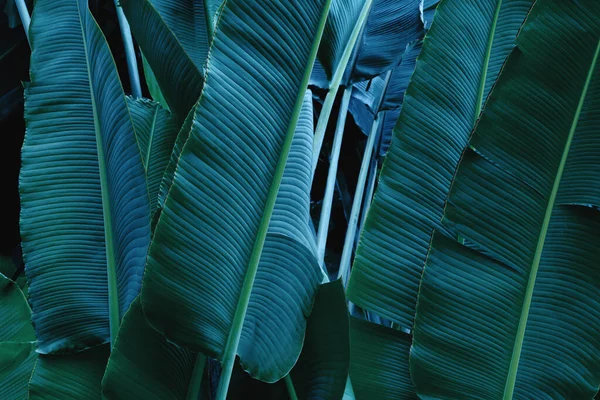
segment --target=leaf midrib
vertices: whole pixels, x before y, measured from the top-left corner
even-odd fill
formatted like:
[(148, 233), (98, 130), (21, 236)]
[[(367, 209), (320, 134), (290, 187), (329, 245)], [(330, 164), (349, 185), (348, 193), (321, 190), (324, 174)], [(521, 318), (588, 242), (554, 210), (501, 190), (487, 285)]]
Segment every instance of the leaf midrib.
[(229, 383), (240, 340), (253, 286), (276, 200), (299, 117), (313, 66), (321, 40), (332, 0), (325, 0), (315, 35), (305, 68), (303, 76), (285, 136), (280, 155), (267, 197), (258, 229), (255, 242), (250, 256), (240, 294), (232, 323), (222, 356), (223, 369), (217, 390), (217, 399), (224, 400), (227, 395)]
[[(82, 12), (80, 2), (77, 2), (78, 12), (78, 17), (80, 25), (85, 56), (93, 115), (97, 149), (103, 214), (106, 253), (108, 285), (109, 317), (110, 343), (112, 348), (117, 335), (120, 323), (118, 293), (117, 288), (115, 246), (114, 241), (112, 223), (112, 216), (110, 210), (110, 198), (108, 190), (108, 182), (106, 168), (106, 161), (104, 157), (104, 148), (100, 131), (99, 119), (92, 81), (91, 73), (90, 60), (87, 47), (86, 32), (84, 28), (84, 22), (81, 18)], [(86, 8), (83, 13), (89, 12)]]
[(481, 112), (482, 106), (483, 104), (485, 88), (491, 55), (493, 47), (494, 38), (496, 33), (496, 29), (503, 0), (498, 0), (496, 7), (495, 12), (490, 29), (486, 51), (486, 54), (483, 61), (479, 87), (477, 97), (476, 107), (473, 121), (473, 125), (475, 124)]
[(552, 214), (555, 204), (558, 191), (572, 142), (578, 123), (585, 100), (600, 52), (600, 40), (596, 48), (579, 100), (569, 132), (558, 169), (556, 175), (546, 210), (536, 249), (526, 290), (523, 306), (515, 339), (515, 343), (508, 372), (503, 399), (508, 400), (512, 399), (516, 381), (520, 357), (535, 284), (544, 245)]

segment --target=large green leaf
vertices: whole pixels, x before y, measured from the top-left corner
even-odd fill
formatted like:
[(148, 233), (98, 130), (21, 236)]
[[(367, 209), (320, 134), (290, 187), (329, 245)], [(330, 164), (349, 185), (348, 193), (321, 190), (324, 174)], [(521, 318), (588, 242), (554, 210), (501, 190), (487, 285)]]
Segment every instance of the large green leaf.
[(101, 381), (109, 354), (109, 345), (103, 345), (77, 353), (65, 355), (39, 355), (29, 383), (29, 400), (75, 400), (84, 399), (88, 400), (101, 399)]
[(28, 393), (28, 384), (35, 364), (38, 356), (35, 350), (35, 344), (32, 342), (0, 342), (0, 400), (20, 400), (27, 399)]
[[(244, 368), (254, 376), (267, 381), (276, 381), (289, 372), (299, 355), (307, 316), (321, 275), (312, 251), (294, 236), (269, 227), (292, 140), (329, 5), (329, 1), (315, 0), (298, 3), (264, 1), (250, 2), (231, 0), (223, 5), (207, 64), (207, 81), (197, 105), (189, 137), (183, 146), (163, 210), (157, 225), (149, 254), (142, 292), (142, 305), (150, 323), (170, 340), (223, 361), (225, 378), (230, 373), (236, 352)], [(310, 174), (299, 168), (294, 179), (310, 182)], [(291, 207), (291, 212), (300, 217), (303, 208)]]
[(150, 236), (149, 203), (143, 166), (126, 102), (114, 63), (103, 35), (90, 14), (85, 1), (55, 0), (38, 0), (36, 4), (30, 31), (32, 47), (31, 64), (31, 83), (25, 91), (27, 132), (22, 152), (22, 168), (20, 177), (21, 211), (21, 231), (30, 299), (38, 342), (38, 352), (45, 353), (81, 349), (107, 342), (116, 332), (120, 318), (139, 291)]
[(0, 274), (0, 314), (2, 318), (0, 329), (0, 400), (19, 400), (27, 398), (27, 387), (37, 356), (35, 352), (35, 337), (31, 321), (31, 311), (23, 294), (16, 283)]
[(357, 399), (417, 399), (408, 371), (408, 359), (411, 340), (411, 336), (403, 332), (357, 318), (351, 317), (350, 322), (351, 351), (350, 368), (350, 375), (353, 389)]
[(319, 78), (311, 77), (311, 82), (321, 87), (328, 87), (328, 82), (332, 79), (335, 72), (343, 61), (345, 51), (351, 52), (353, 48), (346, 49), (353, 36), (353, 30), (360, 30), (360, 26), (355, 25), (363, 23), (359, 18), (364, 6), (369, 7), (373, 0), (332, 0), (332, 2), (319, 50), (318, 55), (318, 72), (322, 69), (323, 75)]
[(181, 123), (200, 95), (204, 81), (203, 70), (213, 32), (214, 17), (221, 2), (217, 0), (122, 0), (121, 4), (136, 39), (170, 109)]
[(165, 171), (169, 162), (175, 141), (177, 137), (180, 127), (173, 115), (164, 109), (159, 104), (147, 99), (135, 99), (128, 97), (128, 103), (143, 161), (146, 174), (151, 210), (154, 213), (157, 207), (158, 194), (160, 185)]
[(138, 297), (132, 304), (125, 316), (107, 365), (102, 384), (102, 394), (105, 399), (185, 399), (187, 394), (196, 359), (196, 354), (167, 341), (162, 335), (151, 328), (144, 315)]
[(556, 0), (537, 0), (493, 90), (458, 169), (448, 200), (443, 222), (448, 231), (462, 238), (463, 244), (438, 234), (434, 238), (420, 288), (411, 356), (411, 372), (419, 393), (423, 398), (488, 399), (534, 398), (571, 399), (593, 398), (600, 383), (600, 335), (600, 275), (597, 266), (600, 255), (600, 179), (596, 173), (600, 168), (600, 67), (598, 60), (600, 50), (600, 2), (589, 0), (575, 3)]
[[(126, 315), (109, 362), (103, 385), (104, 396), (108, 398), (127, 398), (142, 393), (144, 398), (182, 398), (186, 396), (197, 354), (166, 341), (164, 337), (149, 326), (137, 301)], [(347, 332), (347, 316), (343, 289), (332, 283), (321, 287), (308, 322), (307, 331), (303, 352), (293, 371), (293, 375), (299, 392), (322, 392), (328, 398), (340, 398), (336, 394), (339, 386), (340, 374), (342, 392), (347, 372), (348, 343)], [(314, 240), (308, 230), (310, 172), (311, 168), (312, 130), (312, 94), (307, 90), (302, 110), (282, 180), (269, 231), (288, 235), (310, 247), (314, 247)], [(263, 398), (282, 389), (261, 385), (253, 381), (243, 371), (238, 371), (234, 378), (235, 392), (229, 394), (235, 398), (237, 392), (250, 396), (248, 391), (257, 391)], [(261, 268), (270, 268), (261, 261)], [(267, 241), (272, 240), (272, 236), (267, 236)], [(335, 322), (332, 326), (325, 325)]]
[(353, 65), (350, 65), (349, 80), (353, 82), (364, 80), (377, 76), (399, 65), (405, 48), (410, 43), (422, 37), (423, 33), (423, 25), (420, 18), (419, 6), (420, 0), (373, 0), (373, 4), (360, 39), (356, 46)]
[(365, 134), (369, 135), (376, 114), (384, 110), (381, 133), (380, 154), (384, 155), (390, 146), (393, 130), (401, 110), (403, 98), (415, 68), (417, 59), (422, 47), (422, 41), (418, 40), (408, 45), (404, 52), (400, 65), (391, 71), (391, 75), (386, 79), (385, 75), (376, 77), (368, 81), (356, 83), (353, 88), (349, 109), (353, 116), (356, 123)]
[(531, 0), (488, 0), (475, 2), (463, 0), (445, 0), (437, 9), (436, 20), (425, 38), (415, 71), (404, 97), (401, 114), (394, 132), (394, 136), (380, 175), (379, 184), (363, 228), (347, 293), (350, 300), (360, 306), (397, 323), (406, 330), (412, 328), (418, 285), (425, 260), (432, 230), (440, 224), (444, 204), (454, 172), (485, 97), (488, 77), (497, 75), (501, 65), (494, 61), (504, 58), (509, 53), (516, 34), (531, 5)]
[(419, 0), (332, 0), (332, 4), (318, 55), (319, 59), (311, 78), (311, 84), (325, 89), (336, 85), (336, 75), (340, 74), (338, 79), (343, 79), (344, 83), (363, 81), (377, 76), (396, 67), (400, 62), (406, 45), (423, 36), (423, 25), (420, 19)]
[(350, 360), (349, 329), (348, 315), (343, 287), (340, 280), (321, 285), (315, 299), (315, 303), (307, 325), (305, 341), (300, 358), (292, 370), (290, 375), (299, 399), (326, 399), (337, 400), (342, 398), (346, 384)]

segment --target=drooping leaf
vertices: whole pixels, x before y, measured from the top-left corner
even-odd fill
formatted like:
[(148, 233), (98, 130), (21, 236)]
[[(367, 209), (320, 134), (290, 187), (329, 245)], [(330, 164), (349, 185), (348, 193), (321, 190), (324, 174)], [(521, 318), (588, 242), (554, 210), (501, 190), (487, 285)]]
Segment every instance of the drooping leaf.
[(109, 354), (109, 345), (102, 345), (78, 353), (55, 355), (40, 355), (35, 365), (29, 386), (29, 400), (66, 399), (84, 399), (88, 400), (101, 399), (101, 381)]
[(350, 363), (350, 376), (353, 390), (357, 399), (369, 398), (378, 399), (417, 399), (410, 377), (408, 367), (408, 360), (411, 341), (411, 336), (403, 332), (356, 318), (351, 316), (350, 321), (351, 354)]
[[(594, 397), (600, 383), (600, 339), (597, 328), (600, 323), (600, 275), (596, 266), (600, 255), (600, 180), (595, 172), (600, 169), (600, 62), (600, 3), (589, 0), (575, 3), (556, 0), (537, 0), (498, 79), (459, 166), (448, 200), (443, 222), (452, 238), (436, 235), (425, 267), (419, 295), (411, 357), (411, 372), (419, 394), (426, 398), (470, 399), (523, 398), (581, 399)], [(453, 238), (457, 235), (462, 238), (462, 245)]]
[[(368, 80), (396, 67), (401, 61), (404, 48), (410, 43), (422, 37), (423, 33), (423, 25), (420, 19), (419, 0), (333, 0), (319, 53), (319, 61), (310, 83), (322, 88), (328, 88), (336, 71), (340, 66), (345, 69), (343, 84)], [(345, 51), (354, 52), (347, 61), (343, 61)], [(358, 36), (352, 47), (351, 38), (355, 29)], [(360, 18), (364, 6), (368, 8), (364, 19)]]
[(204, 81), (203, 70), (213, 32), (213, 18), (221, 2), (216, 0), (122, 0), (121, 4), (131, 26), (131, 30), (143, 53), (158, 83), (160, 90), (171, 110), (181, 124), (200, 95)]
[[(384, 110), (381, 135), (380, 154), (384, 155), (390, 146), (393, 129), (399, 116), (405, 93), (416, 65), (416, 60), (422, 48), (421, 40), (409, 44), (404, 52), (400, 65), (394, 69), (388, 80), (383, 76), (376, 77), (369, 81), (359, 82), (354, 85), (349, 109), (360, 129), (368, 135), (370, 131), (376, 114)], [(375, 105), (375, 98), (379, 99), (382, 92), (384, 92), (382, 101)]]
[(357, 44), (354, 64), (350, 66), (352, 69), (349, 75), (349, 82), (355, 82), (372, 78), (398, 66), (403, 56), (403, 51), (408, 44), (422, 37), (423, 33), (423, 25), (420, 19), (419, 6), (420, 0), (374, 0), (370, 13), (360, 40)]
[(143, 166), (126, 102), (114, 63), (103, 35), (90, 14), (85, 1), (60, 1), (38, 0), (30, 31), (32, 47), (31, 66), (31, 83), (26, 89), (26, 116), (27, 130), (22, 152), (22, 168), (20, 177), (21, 213), (21, 234), (34, 324), (38, 341), (38, 352), (45, 353), (82, 349), (107, 342), (118, 326), (118, 321), (139, 291), (150, 236), (149, 203)]
[(363, 8), (368, 1), (372, 2), (372, 0), (332, 0), (330, 9), (318, 54), (318, 61), (315, 65), (315, 69), (324, 73), (322, 78), (311, 77), (311, 81), (320, 87), (327, 88), (330, 81), (343, 58), (343, 54), (351, 38), (353, 30), (359, 21), (359, 16)]
[(379, 184), (363, 228), (347, 293), (350, 300), (359, 306), (397, 323), (404, 329), (412, 329), (417, 291), (432, 232), (440, 224), (444, 204), (455, 169), (480, 109), (480, 105), (487, 95), (485, 89), (488, 76), (497, 76), (500, 65), (494, 61), (506, 57), (512, 46), (515, 36), (531, 5), (532, 0), (488, 0), (476, 2), (461, 0), (445, 0), (437, 9), (436, 20), (424, 40), (415, 71), (403, 98), (402, 109), (380, 176)]
[(135, 99), (128, 97), (128, 103), (131, 116), (133, 122), (145, 169), (150, 200), (151, 213), (156, 212), (159, 189), (163, 176), (168, 164), (180, 127), (173, 115), (164, 109), (159, 104), (146, 99)]
[[(238, 353), (243, 367), (255, 377), (271, 382), (280, 379), (291, 369), (300, 352), (305, 323), (321, 275), (312, 251), (295, 237), (272, 230), (267, 234), (287, 156), (302, 104), (329, 3), (319, 0), (296, 3), (263, 1), (253, 2), (230, 0), (223, 6), (208, 60), (207, 81), (197, 105), (189, 137), (183, 146), (151, 247), (141, 298), (144, 310), (151, 324), (170, 340), (223, 361), (226, 369), (233, 365), (233, 357)], [(299, 169), (293, 179), (310, 181), (310, 173)], [(302, 210), (295, 207), (293, 212), (300, 214)], [(189, 232), (185, 237), (175, 232)]]

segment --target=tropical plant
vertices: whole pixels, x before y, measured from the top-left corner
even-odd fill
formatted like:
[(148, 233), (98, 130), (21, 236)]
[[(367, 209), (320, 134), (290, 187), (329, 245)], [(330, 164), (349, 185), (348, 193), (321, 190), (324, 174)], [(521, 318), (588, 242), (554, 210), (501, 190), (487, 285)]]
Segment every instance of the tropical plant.
[[(17, 259), (0, 258), (0, 399), (342, 399), (591, 399), (600, 387), (599, 278), (593, 264), (600, 256), (600, 181), (595, 175), (600, 158), (599, 111), (600, 3), (594, 0), (310, 0), (299, 2), (264, 0), (125, 0), (109, 2), (123, 53), (117, 60), (86, 0), (36, 0), (31, 20), (25, 0), (16, 0), (6, 15), (19, 16), (31, 47), (30, 81), (25, 84), (26, 133), (19, 184), (25, 280)], [(361, 163), (352, 176), (342, 157), (351, 146)], [(336, 223), (331, 209), (341, 202), (346, 214), (343, 224)], [(340, 244), (339, 260), (330, 256), (332, 234)]]

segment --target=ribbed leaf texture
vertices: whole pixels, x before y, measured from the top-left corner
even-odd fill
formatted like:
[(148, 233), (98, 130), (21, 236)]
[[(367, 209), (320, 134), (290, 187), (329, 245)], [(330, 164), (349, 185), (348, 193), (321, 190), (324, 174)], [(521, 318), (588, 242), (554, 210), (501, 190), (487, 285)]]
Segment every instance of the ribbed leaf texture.
[[(407, 46), (399, 66), (392, 70), (390, 77), (386, 80), (385, 75), (376, 77), (371, 80), (355, 83), (353, 90), (349, 110), (352, 114), (356, 123), (364, 134), (369, 134), (376, 114), (381, 111), (385, 111), (382, 122), (381, 134), (380, 155), (385, 155), (391, 143), (393, 129), (400, 114), (403, 99), (416, 65), (416, 61), (422, 47), (422, 41), (418, 40)], [(382, 100), (379, 104), (382, 90), (384, 94)], [(375, 97), (377, 100), (379, 107), (375, 105)]]
[[(255, 243), (261, 246), (262, 240), (257, 241), (261, 220), (272, 216), (265, 212), (267, 199), (274, 200), (277, 192), (276, 166), (285, 160), (281, 150), (288, 152), (313, 62), (310, 56), (326, 2), (319, 0), (296, 3), (264, 1), (252, 2), (230, 0), (223, 6), (208, 60), (206, 83), (193, 115), (189, 137), (182, 148), (150, 251), (141, 297), (144, 310), (151, 324), (170, 340), (215, 358), (222, 357), (228, 336), (242, 332), (237, 352), (244, 368), (255, 377), (268, 381), (278, 380), (291, 369), (300, 352), (304, 328), (321, 274), (311, 249), (296, 237), (270, 228), (255, 278), (244, 285)], [(248, 294), (251, 298), (243, 324), (233, 322), (239, 302), (242, 307)], [(310, 173), (299, 169), (293, 178), (301, 182), (310, 182)], [(301, 215), (305, 206), (291, 208), (308, 223), (308, 215)]]
[(420, 18), (419, 6), (420, 0), (374, 0), (372, 7), (361, 37), (355, 48), (354, 63), (350, 68), (349, 82), (355, 82), (370, 79), (398, 66), (402, 58), (403, 51), (408, 44), (422, 37), (423, 33), (423, 25)]
[(135, 99), (128, 97), (128, 103), (131, 116), (134, 126), (137, 140), (139, 145), (146, 174), (151, 209), (152, 213), (156, 212), (159, 188), (164, 174), (170, 159), (180, 127), (173, 115), (161, 107), (158, 103), (145, 99)]
[(291, 377), (299, 399), (322, 399), (337, 400), (342, 398), (347, 380), (350, 359), (349, 332), (349, 320), (343, 287), (340, 280), (321, 285), (315, 299), (315, 303), (307, 324), (305, 341), (300, 358), (292, 370)]
[(319, 66), (324, 71), (326, 79), (316, 79), (317, 82), (326, 82), (318, 86), (323, 87), (327, 87), (326, 81), (329, 81), (340, 64), (341, 57), (350, 39), (352, 32), (356, 25), (360, 14), (366, 0), (332, 0), (330, 9), (318, 54)]
[(441, 0), (421, 0), (420, 8), (421, 14), (421, 18), (424, 24), (425, 29), (429, 29), (433, 21), (435, 13), (436, 8)]
[(132, 304), (125, 316), (108, 362), (102, 383), (102, 394), (105, 399), (181, 399), (185, 399), (187, 394), (196, 358), (196, 354), (167, 341), (162, 335), (151, 328), (144, 315), (140, 302), (138, 297)]
[(434, 238), (420, 288), (411, 356), (411, 372), (419, 394), (425, 398), (469, 399), (531, 398), (574, 399), (593, 398), (600, 383), (600, 337), (597, 332), (600, 321), (600, 274), (596, 265), (600, 255), (600, 179), (596, 173), (600, 168), (600, 24), (600, 3), (590, 0), (575, 3), (556, 0), (537, 0), (493, 90), (456, 174), (444, 216), (444, 224), (448, 230), (464, 239), (464, 245), (439, 233)]
[[(197, 353), (179, 347), (151, 328), (145, 317), (138, 301), (133, 304), (125, 318), (111, 356), (103, 384), (103, 395), (110, 399), (126, 399), (139, 393), (145, 393), (143, 398), (182, 398), (186, 395)], [(313, 121), (311, 92), (307, 90), (302, 111), (291, 148), (271, 223), (271, 232), (290, 236), (310, 247), (314, 247), (314, 239), (308, 236), (308, 209), (309, 205), (308, 190), (310, 182)], [(293, 215), (292, 210), (300, 210), (303, 214)], [(279, 240), (277, 236), (269, 236), (268, 240)], [(262, 264), (266, 268), (273, 267), (268, 264)], [(146, 382), (154, 382), (150, 387)]]
[(101, 399), (101, 382), (109, 354), (109, 345), (102, 345), (79, 353), (64, 355), (39, 355), (29, 383), (29, 395), (28, 399), (35, 400), (60, 399), (83, 399), (90, 400)]
[(32, 48), (31, 63), (31, 83), (25, 91), (27, 132), (22, 152), (22, 168), (20, 176), (21, 212), (21, 235), (34, 323), (38, 341), (38, 352), (45, 353), (81, 349), (107, 342), (109, 338), (109, 288), (115, 291), (115, 312), (121, 317), (139, 291), (150, 235), (150, 209), (143, 166), (126, 102), (115, 65), (103, 35), (90, 14), (85, 1), (60, 1), (38, 0), (30, 31)]
[(408, 365), (408, 360), (411, 341), (411, 336), (403, 332), (356, 318), (351, 316), (350, 321), (351, 355), (350, 366), (350, 376), (354, 392), (357, 399), (369, 398), (386, 400), (391, 399), (417, 399), (409, 374)]
[(27, 398), (27, 392), (28, 384), (37, 356), (35, 352), (35, 336), (31, 321), (31, 311), (21, 290), (13, 281), (0, 274), (0, 315), (2, 315), (2, 323), (0, 327), (0, 399), (5, 400), (23, 399)]
[[(488, 76), (497, 76), (500, 65), (490, 61), (507, 56), (519, 28), (531, 5), (532, 0), (488, 0), (476, 2), (461, 0), (447, 0), (439, 5), (436, 15), (436, 22), (425, 37), (414, 74), (405, 93), (400, 117), (380, 175), (379, 184), (363, 228), (354, 263), (347, 293), (350, 300), (360, 306), (397, 323), (404, 329), (412, 329), (417, 291), (430, 240), (432, 230), (440, 225), (444, 205), (455, 169), (479, 111), (479, 105), (487, 95), (481, 88)], [(497, 23), (493, 32), (495, 11), (500, 6)], [(489, 42), (490, 34), (495, 40)]]
[(131, 27), (132, 32), (142, 51), (153, 73), (160, 90), (170, 109), (181, 123), (199, 97), (204, 83), (203, 70), (209, 46), (209, 38), (212, 33), (212, 25), (213, 15), (208, 14), (217, 11), (220, 2), (215, 0), (120, 0), (121, 5)]

